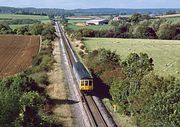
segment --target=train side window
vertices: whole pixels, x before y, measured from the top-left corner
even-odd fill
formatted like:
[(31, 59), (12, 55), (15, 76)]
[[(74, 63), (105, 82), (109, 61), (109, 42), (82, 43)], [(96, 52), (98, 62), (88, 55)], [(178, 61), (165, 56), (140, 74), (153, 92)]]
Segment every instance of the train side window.
[(88, 81), (85, 81), (85, 86), (88, 86)]
[(89, 84), (89, 86), (92, 86), (92, 81), (90, 79)]
[(84, 84), (84, 80), (81, 80), (81, 86), (82, 86), (86, 85)]

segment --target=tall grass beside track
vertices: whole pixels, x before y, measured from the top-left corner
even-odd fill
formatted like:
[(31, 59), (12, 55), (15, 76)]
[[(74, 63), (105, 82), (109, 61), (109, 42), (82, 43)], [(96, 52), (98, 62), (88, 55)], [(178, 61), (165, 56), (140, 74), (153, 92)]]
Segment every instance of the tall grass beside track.
[(128, 55), (133, 52), (139, 53), (142, 52), (146, 53), (151, 57), (153, 58), (154, 62), (153, 61), (155, 70), (156, 73), (161, 75), (162, 76), (166, 76), (171, 75), (175, 76), (180, 79), (180, 41), (178, 40), (158, 40), (138, 39), (127, 39), (107, 38), (84, 38), (84, 42), (88, 50), (92, 51), (93, 50), (100, 48), (111, 49), (109, 50), (115, 51), (120, 55), (122, 59), (125, 59), (127, 55)]

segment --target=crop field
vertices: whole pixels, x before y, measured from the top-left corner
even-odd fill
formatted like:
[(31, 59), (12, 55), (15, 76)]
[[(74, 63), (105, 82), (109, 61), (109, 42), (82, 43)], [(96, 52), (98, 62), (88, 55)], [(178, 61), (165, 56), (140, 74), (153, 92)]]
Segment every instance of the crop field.
[(67, 21), (69, 22), (67, 23), (73, 23), (82, 22), (86, 22), (88, 20), (84, 19), (86, 20), (82, 19), (72, 19)]
[(137, 39), (126, 39), (108, 38), (86, 38), (85, 37), (84, 42), (88, 50), (92, 51), (92, 50), (100, 48), (110, 49), (112, 51), (116, 51), (121, 57), (121, 59), (125, 59), (127, 55), (133, 52), (139, 53), (141, 52), (146, 53), (150, 56), (149, 57), (153, 58), (155, 66), (154, 65), (155, 71), (156, 73), (162, 75), (160, 76), (165, 76), (172, 75), (177, 77), (180, 78), (180, 41), (178, 40), (157, 40)]
[(38, 54), (40, 45), (40, 37), (38, 36), (25, 36), (7, 35), (0, 35), (0, 61), (1, 59), (0, 66), (0, 77), (10, 76), (11, 75), (21, 72), (25, 70), (32, 65), (32, 59)]
[(5, 20), (12, 19), (35, 19), (43, 21), (44, 20), (49, 20), (48, 16), (32, 15), (25, 15), (11, 14), (0, 14), (0, 20), (2, 20), (7, 19)]
[(170, 21), (174, 23), (176, 23), (180, 22), (180, 16), (178, 17), (173, 17), (165, 18), (169, 21)]
[[(34, 15), (25, 15), (11, 14), (0, 14), (0, 21), (7, 21), (15, 19), (29, 19), (38, 20), (42, 22), (42, 23), (46, 23), (51, 21), (49, 19), (48, 16), (44, 16)], [(22, 26), (27, 25), (31, 25), (29, 24), (24, 24), (14, 25), (10, 24), (10, 26), (12, 29)]]
[(99, 25), (85, 26), (79, 26), (73, 25), (69, 25), (68, 27), (73, 29), (76, 30), (83, 28), (87, 28), (95, 30), (109, 30), (113, 28), (112, 26), (108, 25)]
[(169, 21), (175, 23), (180, 22), (180, 14), (175, 14), (171, 15), (166, 15), (158, 16), (156, 17), (167, 19), (167, 21)]

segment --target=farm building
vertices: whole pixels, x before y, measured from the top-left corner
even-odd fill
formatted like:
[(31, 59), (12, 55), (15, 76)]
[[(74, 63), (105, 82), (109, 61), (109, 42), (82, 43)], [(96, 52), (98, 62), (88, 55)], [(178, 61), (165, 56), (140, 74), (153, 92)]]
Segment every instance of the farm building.
[(114, 16), (113, 21), (120, 21), (121, 19), (121, 17), (119, 16), (115, 17)]
[(114, 16), (113, 21), (119, 21), (125, 19), (127, 19), (131, 16), (129, 15), (120, 15), (115, 17)]
[(90, 20), (86, 21), (86, 25), (101, 25), (108, 24), (109, 21), (106, 19), (100, 19), (96, 20)]

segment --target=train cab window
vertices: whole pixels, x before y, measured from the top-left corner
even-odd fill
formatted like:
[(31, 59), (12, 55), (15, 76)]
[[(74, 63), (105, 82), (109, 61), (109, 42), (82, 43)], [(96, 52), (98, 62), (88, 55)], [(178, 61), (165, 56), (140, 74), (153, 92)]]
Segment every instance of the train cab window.
[(81, 81), (81, 86), (82, 86), (86, 85), (84, 84), (84, 80)]
[(85, 86), (88, 86), (88, 81), (85, 81)]
[(90, 79), (89, 84), (89, 86), (92, 86), (92, 81)]

